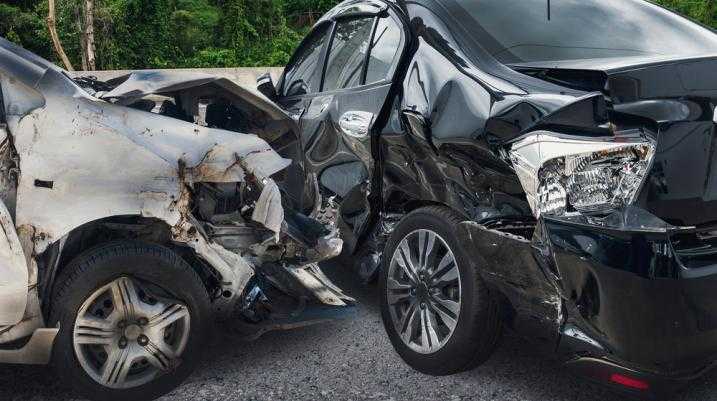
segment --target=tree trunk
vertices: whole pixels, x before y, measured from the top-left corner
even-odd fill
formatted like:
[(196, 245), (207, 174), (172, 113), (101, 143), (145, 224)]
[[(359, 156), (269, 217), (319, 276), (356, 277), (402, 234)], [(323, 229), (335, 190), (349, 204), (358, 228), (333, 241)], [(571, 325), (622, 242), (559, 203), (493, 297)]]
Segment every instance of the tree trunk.
[(55, 8), (55, 0), (49, 0), (49, 10), (47, 19), (47, 23), (48, 27), (55, 50), (64, 65), (65, 69), (69, 71), (75, 71), (63, 48), (58, 35), (56, 27)]
[(77, 23), (77, 27), (80, 32), (80, 51), (81, 71), (88, 71), (87, 54), (87, 44), (85, 28), (84, 19), (84, 6), (80, 9), (78, 9), (76, 13)]
[(92, 71), (96, 70), (95, 44), (94, 27), (94, 0), (85, 0), (85, 27), (84, 32), (86, 61), (88, 70)]
[(706, 5), (706, 9), (705, 24), (710, 25), (715, 17), (716, 11), (717, 13), (717, 1), (713, 0), (705, 0), (707, 4)]

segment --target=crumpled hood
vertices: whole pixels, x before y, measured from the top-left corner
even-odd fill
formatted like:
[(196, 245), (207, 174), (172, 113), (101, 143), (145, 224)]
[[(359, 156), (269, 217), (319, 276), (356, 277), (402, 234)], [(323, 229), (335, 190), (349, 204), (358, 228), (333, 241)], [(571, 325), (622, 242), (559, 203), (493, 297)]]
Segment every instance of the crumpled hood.
[[(36, 250), (40, 252), (78, 226), (110, 216), (121, 215), (141, 215), (159, 218), (174, 226), (186, 218), (182, 203), (184, 186), (197, 182), (243, 182), (247, 173), (266, 179), (291, 165), (292, 161), (282, 157), (265, 141), (257, 136), (204, 127), (184, 121), (106, 102), (92, 97), (75, 85), (61, 72), (47, 69), (35, 87), (41, 98), (19, 82), (3, 81), (3, 91), (8, 117), (8, 126), (20, 159), (21, 174), (18, 190), (17, 224), (35, 227), (41, 234)], [(271, 204), (283, 218), (279, 193), (276, 189)], [(27, 102), (35, 97), (43, 101)], [(276, 221), (266, 222), (276, 226)], [(277, 232), (279, 227), (269, 227)]]
[(110, 91), (99, 95), (100, 99), (113, 100), (120, 104), (129, 104), (143, 97), (154, 94), (165, 94), (174, 93), (211, 84), (217, 85), (265, 112), (275, 120), (293, 121), (283, 110), (260, 93), (252, 88), (241, 86), (226, 78), (199, 72), (178, 70), (174, 71), (146, 70), (135, 72), (112, 80), (107, 83), (116, 86)]

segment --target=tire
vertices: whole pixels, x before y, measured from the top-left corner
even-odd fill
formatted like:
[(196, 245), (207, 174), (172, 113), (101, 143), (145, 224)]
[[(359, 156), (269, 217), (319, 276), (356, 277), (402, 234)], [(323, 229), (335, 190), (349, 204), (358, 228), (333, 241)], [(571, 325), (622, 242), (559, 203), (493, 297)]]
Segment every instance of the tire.
[[(62, 381), (89, 399), (98, 400), (151, 400), (170, 392), (190, 375), (200, 360), (211, 320), (209, 296), (198, 274), (180, 257), (171, 250), (161, 246), (138, 242), (123, 241), (105, 244), (81, 254), (62, 271), (53, 292), (49, 327), (60, 327), (53, 349), (52, 363)], [(110, 370), (102, 369), (107, 365), (132, 366), (132, 370), (118, 369)], [(103, 373), (108, 379), (101, 385)], [(107, 363), (110, 359), (114, 362), (124, 361), (128, 363)], [(138, 359), (139, 352), (144, 358)]]
[[(386, 245), (380, 279), (380, 306), (385, 329), (395, 349), (405, 362), (417, 371), (434, 376), (450, 375), (470, 370), (485, 362), (492, 354), (498, 343), (501, 333), (501, 324), (497, 305), (476, 268), (462, 248), (457, 235), (457, 227), (462, 220), (448, 208), (431, 206), (419, 209), (411, 213), (402, 220), (391, 235)], [(414, 286), (401, 263), (405, 251), (397, 250), (403, 244), (414, 250), (410, 257), (416, 269), (417, 281), (430, 284)], [(435, 235), (431, 253), (424, 251), (426, 263), (421, 264), (417, 243), (425, 244), (424, 250), (429, 249), (431, 231)], [(414, 309), (418, 314), (413, 320), (406, 319)], [(426, 330), (422, 319), (431, 323), (431, 330)], [(421, 279), (420, 266), (427, 266)], [(416, 322), (421, 331), (417, 333)], [(451, 331), (451, 321), (455, 322)], [(409, 290), (407, 286), (417, 288)], [(454, 263), (450, 262), (452, 255)]]

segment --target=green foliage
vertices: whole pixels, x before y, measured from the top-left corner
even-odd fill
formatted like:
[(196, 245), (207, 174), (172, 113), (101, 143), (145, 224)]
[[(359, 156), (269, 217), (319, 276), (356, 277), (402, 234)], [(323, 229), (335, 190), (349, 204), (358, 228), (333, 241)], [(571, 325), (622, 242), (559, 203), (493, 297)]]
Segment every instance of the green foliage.
[(0, 1), (0, 36), (4, 37), (45, 57), (52, 57), (52, 47), (46, 27), (44, 15), (29, 3), (25, 8), (23, 2), (13, 2), (21, 4), (10, 4)]
[[(340, 1), (338, 0), (95, 0), (95, 30), (97, 66), (101, 69), (123, 69), (189, 67), (276, 66), (285, 64), (314, 19)], [(48, 10), (47, 0), (0, 0), (0, 35), (25, 47), (46, 58), (57, 61), (45, 22)], [(81, 36), (84, 0), (55, 0), (57, 9), (57, 28), (64, 48), (74, 66), (79, 69), (81, 62)], [(303, 10), (309, 10), (307, 19)]]
[(284, 0), (226, 0), (222, 7), (223, 15), (221, 29), (220, 41), (227, 47), (233, 50), (236, 61), (241, 61), (245, 66), (280, 65), (286, 63), (300, 37), (297, 33), (289, 28), (284, 13)]
[(682, 14), (702, 23), (713, 27), (717, 27), (717, 2), (713, 0), (660, 0), (656, 2), (666, 7), (677, 11)]
[[(95, 24), (97, 63), (99, 69), (120, 69), (198, 67), (276, 66), (285, 64), (296, 46), (312, 24), (326, 11), (341, 0), (95, 0)], [(0, 35), (19, 44), (44, 57), (57, 61), (46, 26), (47, 0), (0, 0)], [(57, 17), (58, 32), (66, 51), (76, 68), (80, 67), (81, 31), (84, 0), (55, 0), (58, 8)], [(717, 0), (654, 0), (656, 2), (686, 15), (705, 24), (717, 27)]]

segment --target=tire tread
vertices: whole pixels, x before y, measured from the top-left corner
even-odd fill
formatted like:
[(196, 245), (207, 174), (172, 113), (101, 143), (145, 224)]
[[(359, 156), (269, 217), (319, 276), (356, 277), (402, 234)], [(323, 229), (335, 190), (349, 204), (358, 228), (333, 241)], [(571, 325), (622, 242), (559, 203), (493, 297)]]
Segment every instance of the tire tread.
[[(475, 272), (474, 276), (473, 288), (478, 290), (474, 292), (478, 298), (475, 303), (477, 307), (472, 309), (472, 315), (469, 321), (474, 323), (470, 330), (472, 338), (468, 344), (463, 344), (460, 355), (451, 355), (445, 364), (422, 364), (418, 366), (408, 361), (413, 367), (424, 373), (440, 376), (454, 374), (471, 370), (486, 362), (490, 357), (498, 345), (502, 336), (502, 324), (499, 311), (499, 305), (483, 282), (477, 266), (467, 259), (463, 250), (459, 249), (460, 254)], [(423, 215), (438, 219), (455, 235), (455, 228), (464, 220), (455, 211), (443, 206), (427, 206), (415, 210), (408, 214), (399, 225), (397, 229), (405, 222), (410, 221)], [(392, 238), (388, 241), (386, 250), (384, 268), (388, 267), (390, 255), (388, 247), (393, 243)], [(389, 326), (393, 324), (389, 322), (385, 327), (391, 332)], [(461, 244), (449, 244), (452, 246), (456, 245), (460, 248)], [(445, 351), (441, 349), (438, 353)]]
[[(162, 283), (161, 276), (167, 277), (168, 271), (190, 294), (193, 302), (189, 303), (194, 309), (193, 315), (199, 318), (196, 334), (192, 334), (199, 340), (192, 340), (199, 342), (206, 338), (210, 312), (210, 296), (199, 275), (182, 257), (170, 249), (161, 245), (136, 241), (113, 241), (91, 248), (74, 258), (60, 273), (53, 289), (51, 298), (49, 325), (61, 329), (55, 344), (52, 363), (63, 381), (74, 383), (75, 388), (90, 399), (119, 400), (133, 399), (137, 401), (154, 399), (169, 391), (182, 381), (193, 370), (193, 366), (197, 362), (188, 363), (182, 374), (171, 373), (176, 377), (167, 377), (167, 381), (158, 379), (159, 383), (151, 383), (139, 388), (120, 391), (103, 388), (80, 372), (82, 368), (74, 364), (74, 351), (65, 348), (72, 347), (71, 340), (64, 337), (72, 334), (67, 332), (67, 328), (59, 327), (61, 322), (74, 321), (76, 311), (70, 310), (69, 305), (77, 304), (77, 288), (83, 288), (82, 280), (98, 280), (96, 274), (103, 274), (100, 269), (110, 269), (113, 259), (124, 258), (150, 258), (167, 266), (163, 269), (149, 269), (141, 274)], [(198, 348), (196, 357), (191, 357), (193, 361), (200, 357), (201, 353)], [(58, 342), (65, 345), (58, 346)]]

